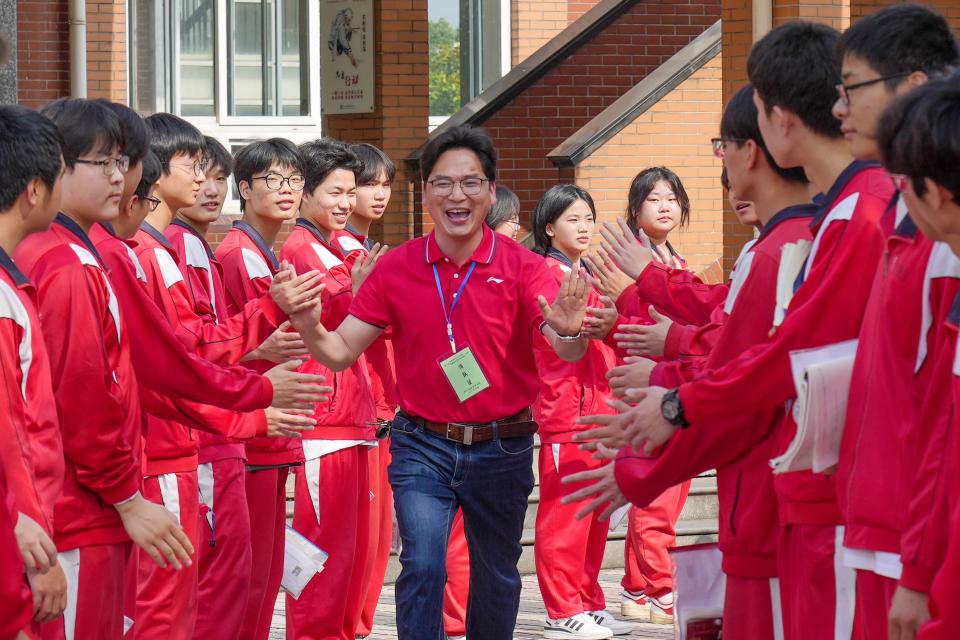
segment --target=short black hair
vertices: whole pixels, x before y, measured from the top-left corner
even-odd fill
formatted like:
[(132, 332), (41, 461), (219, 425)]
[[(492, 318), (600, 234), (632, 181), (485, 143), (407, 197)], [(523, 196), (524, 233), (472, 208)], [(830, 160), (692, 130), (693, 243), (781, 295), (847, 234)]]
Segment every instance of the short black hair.
[(362, 172), (363, 165), (351, 146), (339, 140), (331, 138), (323, 138), (302, 144), (298, 147), (304, 159), (305, 193), (312, 193), (335, 169), (343, 169), (352, 172), (357, 179)]
[(149, 142), (149, 132), (143, 119), (134, 111), (125, 105), (107, 100), (102, 97), (94, 101), (104, 106), (114, 112), (119, 118), (124, 138), (124, 145), (122, 153), (129, 157), (131, 165), (140, 162), (150, 149)]
[(836, 48), (840, 33), (827, 25), (803, 21), (792, 21), (772, 30), (753, 46), (747, 64), (748, 77), (756, 92), (763, 101), (768, 115), (776, 105), (795, 113), (808, 128), (820, 135), (835, 138), (841, 136), (840, 121), (833, 116), (832, 108), (837, 98), (835, 86), (841, 82), (839, 65), (836, 59)]
[[(272, 165), (277, 164), (288, 167), (304, 174), (304, 160), (296, 145), (287, 139), (275, 137), (265, 140), (252, 142), (240, 149), (234, 157), (233, 170), (234, 180), (239, 193), (240, 182), (246, 182), (252, 185), (252, 179), (255, 174), (267, 171)], [(241, 211), (245, 211), (245, 199), (240, 195)]]
[(77, 98), (62, 98), (45, 105), (40, 111), (57, 126), (62, 138), (62, 148), (64, 164), (72, 169), (80, 156), (92, 152), (111, 154), (115, 149), (122, 150), (125, 146), (122, 126), (118, 117), (113, 111), (94, 101)]
[(164, 176), (170, 172), (170, 161), (176, 154), (183, 154), (194, 157), (202, 154), (205, 148), (205, 142), (203, 134), (193, 125), (184, 119), (169, 113), (156, 113), (144, 119), (150, 133), (150, 148), (156, 155), (162, 167)]
[(20, 106), (0, 106), (0, 174), (3, 178), (0, 182), (0, 211), (9, 209), (32, 180), (39, 178), (51, 191), (62, 169), (61, 151), (62, 137), (56, 125), (38, 112)]
[(878, 125), (877, 139), (884, 165), (890, 173), (902, 174), (910, 178), (917, 194), (923, 196), (926, 191), (923, 179), (928, 178), (950, 191), (955, 202), (960, 203), (960, 147), (960, 75), (950, 79), (936, 80), (916, 88), (894, 101), (883, 114)]
[(142, 165), (142, 176), (133, 194), (142, 199), (149, 196), (154, 186), (161, 176), (162, 171), (162, 167), (157, 157), (153, 152), (148, 150), (146, 154), (141, 161)]
[(472, 151), (477, 155), (486, 178), (491, 181), (496, 181), (496, 175), (497, 153), (493, 142), (484, 129), (471, 125), (458, 125), (445, 130), (427, 143), (420, 154), (420, 166), (421, 180), (426, 181), (432, 172), (438, 158), (447, 151), (455, 149), (464, 149)]
[[(846, 55), (853, 55), (866, 61), (880, 76), (885, 77), (922, 71), (931, 76), (942, 75), (960, 62), (960, 52), (948, 22), (944, 17), (929, 7), (914, 3), (903, 3), (886, 7), (857, 21), (840, 36), (837, 46), (837, 57), (840, 64)], [(905, 79), (901, 77), (887, 80), (887, 86), (892, 90)]]
[(551, 239), (546, 232), (546, 226), (555, 222), (567, 208), (580, 199), (587, 203), (596, 220), (597, 215), (594, 201), (588, 192), (581, 187), (574, 184), (559, 184), (551, 187), (546, 191), (537, 203), (533, 216), (533, 234), (534, 242), (533, 251), (541, 255), (546, 255), (552, 245)]
[(215, 138), (211, 136), (204, 136), (205, 144), (205, 148), (204, 155), (208, 162), (208, 168), (215, 166), (221, 169), (228, 178), (233, 173), (233, 158), (227, 149)]
[(350, 146), (362, 164), (363, 169), (357, 178), (358, 186), (376, 180), (382, 171), (387, 177), (392, 183), (396, 175), (396, 167), (390, 158), (380, 149), (372, 144), (364, 143), (357, 143)]
[(758, 123), (758, 112), (753, 99), (753, 87), (747, 84), (736, 92), (730, 99), (723, 112), (720, 127), (721, 138), (732, 139), (753, 140), (762, 151), (767, 162), (774, 171), (782, 178), (786, 180), (807, 183), (807, 178), (802, 167), (784, 169), (779, 166), (769, 152), (761, 134)]
[(498, 184), (496, 188), (496, 201), (491, 207), (486, 217), (485, 221), (488, 226), (494, 229), (501, 224), (508, 222), (519, 216), (520, 208), (520, 202), (518, 196), (512, 191), (506, 187)]
[(681, 209), (680, 227), (686, 226), (689, 222), (691, 208), (689, 197), (678, 175), (668, 167), (649, 167), (637, 174), (631, 183), (628, 194), (628, 204), (626, 212), (626, 221), (630, 229), (635, 233), (639, 233), (639, 226), (637, 222), (637, 215), (647, 197), (659, 181), (665, 181), (670, 187), (676, 197)]

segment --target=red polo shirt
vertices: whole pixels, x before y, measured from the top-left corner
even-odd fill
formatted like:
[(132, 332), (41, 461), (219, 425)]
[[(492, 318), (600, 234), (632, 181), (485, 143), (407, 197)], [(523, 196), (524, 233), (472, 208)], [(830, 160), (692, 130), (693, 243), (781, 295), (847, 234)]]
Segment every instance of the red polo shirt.
[[(348, 313), (376, 327), (391, 328), (397, 368), (397, 382), (400, 405), (404, 412), (438, 422), (487, 422), (510, 416), (533, 404), (540, 389), (532, 342), (543, 321), (537, 298), (541, 294), (552, 303), (560, 286), (544, 260), (518, 243), (483, 226), (483, 239), (470, 260), (459, 267), (442, 253), (433, 234), (406, 242), (383, 256), (356, 294)], [(458, 351), (469, 345), (490, 386), (461, 404), (438, 363), (452, 355), (433, 268), (436, 267), (448, 310), (473, 261), (477, 264), (450, 318)]]

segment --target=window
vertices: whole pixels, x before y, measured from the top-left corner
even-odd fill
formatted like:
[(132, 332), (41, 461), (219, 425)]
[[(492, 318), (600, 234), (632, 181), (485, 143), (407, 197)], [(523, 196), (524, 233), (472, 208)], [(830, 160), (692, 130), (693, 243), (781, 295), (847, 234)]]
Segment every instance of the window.
[(168, 111), (188, 117), (215, 117), (222, 120), (233, 117), (308, 117), (313, 109), (319, 82), (311, 77), (311, 69), (318, 69), (311, 51), (311, 29), (316, 29), (309, 13), (318, 11), (318, 0), (130, 0), (131, 47), (130, 82), (133, 107), (142, 112)]

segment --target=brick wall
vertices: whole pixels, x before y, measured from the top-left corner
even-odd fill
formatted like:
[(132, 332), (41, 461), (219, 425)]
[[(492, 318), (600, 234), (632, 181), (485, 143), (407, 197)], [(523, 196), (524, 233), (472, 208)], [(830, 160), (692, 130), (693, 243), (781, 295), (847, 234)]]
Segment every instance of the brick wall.
[(514, 0), (511, 7), (512, 17), (512, 36), (511, 49), (512, 67), (518, 64), (568, 26), (568, 9), (566, 0)]
[(721, 253), (725, 239), (722, 211), (724, 197), (719, 182), (721, 162), (713, 156), (709, 141), (717, 132), (721, 110), (722, 74), (723, 64), (719, 54), (669, 93), (648, 111), (641, 115), (576, 167), (576, 182), (590, 192), (596, 203), (600, 220), (611, 220), (623, 216), (626, 209), (628, 188), (635, 175), (649, 166), (668, 166), (679, 175), (691, 199), (691, 218), (689, 227), (672, 233), (671, 242), (686, 259), (694, 270), (699, 272), (715, 261)]
[(415, 200), (414, 177), (409, 176), (403, 159), (422, 142), (428, 127), (429, 102), (428, 91), (428, 59), (427, 0), (381, 0), (376, 23), (376, 111), (372, 113), (328, 116), (324, 120), (324, 134), (352, 142), (367, 142), (379, 146), (393, 159), (398, 169), (391, 200), (382, 224), (373, 228), (374, 237), (394, 245), (411, 236), (419, 222), (419, 202)]
[(86, 14), (87, 24), (87, 89), (89, 98), (104, 98), (123, 103), (127, 103), (127, 59), (126, 6), (125, 0), (101, 0), (97, 2), (87, 2)]
[(51, 1), (47, 0), (17, 0), (17, 54), (18, 82), (17, 86), (18, 100), (21, 105), (35, 108), (69, 93), (67, 6), (66, 0)]
[(480, 124), (491, 134), (500, 151), (499, 181), (519, 194), (523, 216), (528, 217), (541, 194), (550, 186), (563, 179), (571, 179), (546, 159), (546, 154), (583, 126), (601, 111), (717, 20), (720, 16), (720, 0), (694, 2), (687, 0), (643, 0), (625, 11), (605, 28)]

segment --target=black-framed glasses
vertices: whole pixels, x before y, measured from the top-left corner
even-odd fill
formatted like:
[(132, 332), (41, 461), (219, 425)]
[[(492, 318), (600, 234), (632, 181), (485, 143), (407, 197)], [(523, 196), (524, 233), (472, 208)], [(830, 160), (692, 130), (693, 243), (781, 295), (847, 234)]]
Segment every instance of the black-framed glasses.
[(854, 90), (882, 82), (903, 78), (909, 76), (913, 71), (909, 71), (877, 78), (849, 85), (843, 84), (839, 84), (835, 85), (839, 98), (845, 105), (849, 106), (850, 102), (849, 97), (849, 93)]
[(193, 172), (195, 176), (199, 177), (203, 176), (208, 166), (208, 161), (205, 157), (204, 159), (187, 164), (168, 162), (161, 163), (172, 167), (176, 167)]
[(92, 160), (76, 159), (75, 162), (83, 164), (94, 165), (99, 165), (104, 175), (109, 177), (118, 169), (122, 174), (126, 174), (129, 168), (130, 160), (128, 156), (120, 156), (118, 157), (112, 157), (100, 160)]
[(271, 190), (279, 191), (282, 187), (285, 181), (292, 191), (298, 192), (303, 190), (305, 185), (305, 179), (303, 175), (299, 174), (295, 174), (285, 177), (279, 174), (271, 173), (265, 176), (260, 176), (252, 178), (252, 180), (264, 180), (266, 187)]
[(151, 196), (147, 196), (142, 199), (148, 203), (149, 211), (151, 212), (155, 211), (159, 206), (161, 204), (161, 200), (157, 198)]
[(452, 180), (445, 178), (439, 178), (427, 181), (431, 188), (434, 194), (441, 197), (450, 195), (453, 191), (455, 185), (459, 185), (463, 195), (472, 196), (478, 195), (481, 191), (485, 182), (490, 182), (486, 179), (476, 178), (469, 178), (457, 181)]
[(713, 154), (716, 158), (723, 159), (725, 155), (725, 147), (728, 142), (735, 142), (739, 144), (744, 144), (747, 140), (742, 138), (724, 137), (711, 138), (711, 143)]

